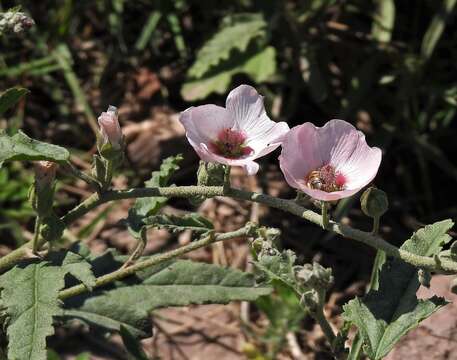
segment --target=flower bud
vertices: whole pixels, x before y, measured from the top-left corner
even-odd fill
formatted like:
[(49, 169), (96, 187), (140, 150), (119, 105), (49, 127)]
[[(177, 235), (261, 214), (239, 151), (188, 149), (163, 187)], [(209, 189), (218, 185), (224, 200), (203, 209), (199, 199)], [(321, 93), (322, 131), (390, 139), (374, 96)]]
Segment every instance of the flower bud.
[(49, 161), (37, 161), (34, 165), (35, 175), (35, 179), (36, 185), (40, 188), (44, 188), (52, 185), (55, 178), (57, 168), (57, 164), (53, 162)]
[(382, 216), (388, 209), (388, 199), (386, 193), (383, 191), (374, 187), (370, 187), (363, 193), (360, 200), (361, 202), (361, 207), (364, 214), (372, 218), (378, 218)]
[(113, 148), (117, 149), (121, 149), (122, 139), (122, 132), (118, 121), (117, 108), (110, 105), (107, 111), (102, 113), (98, 119), (99, 124), (103, 142), (103, 145), (109, 143)]
[[(219, 186), (224, 184), (226, 170), (225, 165), (217, 163), (207, 162), (200, 160), (199, 167), (197, 173), (197, 186)], [(196, 206), (200, 205), (206, 198), (203, 196), (196, 196), (190, 199), (191, 203)]]
[(304, 285), (314, 289), (321, 289), (325, 290), (329, 288), (333, 284), (334, 278), (333, 280), (332, 272), (330, 268), (327, 269), (323, 267), (317, 262), (313, 262), (313, 264), (306, 264), (296, 270), (296, 276), (297, 280), (301, 281)]
[(56, 173), (57, 165), (56, 163), (48, 161), (39, 161), (34, 164), (35, 176), (35, 182), (30, 195), (33, 208), (41, 217), (49, 215), (52, 211), (54, 192), (54, 181)]

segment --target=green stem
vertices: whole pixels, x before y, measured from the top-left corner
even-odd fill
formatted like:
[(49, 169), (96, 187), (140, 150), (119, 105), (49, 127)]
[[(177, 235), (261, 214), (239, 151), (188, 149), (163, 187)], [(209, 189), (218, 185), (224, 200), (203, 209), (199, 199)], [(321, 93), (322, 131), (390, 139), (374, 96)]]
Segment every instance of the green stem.
[(40, 216), (37, 216), (35, 220), (34, 233), (32, 241), (32, 251), (35, 256), (38, 252), (41, 244), (40, 245), (39, 238), (40, 234), (41, 220)]
[(372, 232), (375, 236), (376, 235), (379, 233), (380, 220), (380, 217), (378, 216), (377, 216), (373, 218), (373, 227)]
[[(137, 263), (128, 267), (120, 269), (96, 279), (95, 287), (99, 287), (120, 279), (127, 277), (139, 271), (164, 262), (195, 250), (209, 245), (218, 242), (226, 240), (250, 235), (253, 229), (252, 225), (247, 225), (235, 231), (221, 234), (211, 234), (201, 239), (171, 251), (153, 256), (146, 260)], [(80, 284), (59, 292), (59, 299), (63, 300), (69, 297), (75, 296), (88, 291), (88, 289), (82, 284)]]
[[(126, 190), (118, 190), (108, 191), (101, 194), (95, 193), (65, 215), (61, 219), (67, 226), (91, 210), (104, 203), (117, 200), (133, 198), (153, 197), (157, 196), (189, 198), (199, 196), (211, 197), (218, 196), (226, 196), (241, 200), (257, 202), (290, 213), (307, 220), (319, 226), (323, 226), (323, 217), (317, 213), (301, 206), (292, 200), (281, 199), (267, 195), (233, 188), (225, 189), (221, 186), (185, 186), (181, 187), (137, 188)], [(370, 232), (366, 232), (329, 220), (327, 230), (343, 236), (363, 243), (376, 249), (384, 251), (389, 256), (398, 258), (417, 267), (435, 271), (457, 273), (457, 263), (443, 258), (438, 265), (435, 258), (417, 255), (391, 245), (379, 236)], [(0, 259), (0, 271), (8, 268), (19, 260), (27, 256), (27, 250), (31, 248), (31, 243), (27, 243)]]
[(95, 190), (99, 190), (100, 189), (100, 185), (96, 179), (85, 173), (76, 168), (71, 162), (68, 161), (63, 165), (65, 170), (68, 170), (69, 173), (75, 177), (85, 182)]
[(326, 229), (329, 227), (329, 205), (326, 201), (322, 201), (322, 226), (325, 230)]
[(103, 186), (103, 190), (109, 189), (112, 181), (113, 173), (113, 161), (108, 159), (105, 160), (106, 169), (104, 182)]

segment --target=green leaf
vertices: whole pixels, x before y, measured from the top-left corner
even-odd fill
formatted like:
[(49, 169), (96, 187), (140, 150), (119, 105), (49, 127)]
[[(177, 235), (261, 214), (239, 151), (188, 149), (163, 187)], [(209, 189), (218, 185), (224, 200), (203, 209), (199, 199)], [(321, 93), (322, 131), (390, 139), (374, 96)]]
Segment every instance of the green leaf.
[(427, 60), (431, 57), (435, 49), (437, 44), (443, 33), (447, 21), (449, 17), (453, 12), (453, 10), (457, 2), (457, 0), (443, 0), (441, 9), (439, 9), (432, 19), (428, 28), (423, 38), (421, 46), (421, 54), (424, 59)]
[(233, 75), (241, 73), (248, 75), (255, 81), (260, 83), (265, 81), (275, 74), (276, 70), (276, 51), (274, 47), (269, 46), (262, 48), (255, 47), (251, 50), (247, 51), (219, 64), (201, 78), (197, 78), (189, 79), (183, 86), (181, 90), (182, 97), (187, 101), (193, 101), (206, 98), (210, 94), (214, 92), (221, 94), (225, 93), (230, 85), (231, 81)]
[[(427, 300), (418, 300), (415, 295), (420, 285), (417, 275), (417, 269), (411, 265), (396, 259), (389, 259), (383, 266), (379, 278), (379, 289), (370, 291), (363, 299), (357, 298), (345, 305), (343, 317), (357, 326), (364, 343), (364, 350), (371, 359), (380, 359), (387, 355), (398, 340), (410, 330), (417, 326), (421, 321), (446, 304), (445, 300), (435, 296)], [(452, 220), (444, 220), (419, 230), (408, 240), (402, 245), (401, 249), (423, 256), (432, 256), (440, 252), (442, 245), (450, 241), (451, 237), (446, 233), (453, 225)]]
[(144, 219), (144, 223), (148, 226), (163, 228), (170, 230), (174, 232), (180, 232), (188, 229), (194, 231), (194, 232), (205, 233), (209, 231), (214, 230), (214, 226), (209, 220), (202, 216), (197, 213), (192, 213), (181, 216), (171, 215), (165, 215), (165, 214), (148, 217)]
[(95, 286), (96, 279), (92, 271), (92, 265), (88, 262), (80, 255), (70, 251), (59, 251), (57, 252), (52, 252), (48, 254), (47, 259), (57, 266), (60, 266), (62, 270), (72, 275), (81, 282), (90, 290)]
[(62, 147), (38, 141), (30, 138), (22, 132), (19, 132), (11, 137), (4, 132), (0, 132), (0, 168), (4, 161), (21, 160), (29, 160), (33, 161), (40, 160), (46, 160), (58, 162), (63, 162), (69, 159), (70, 154), (69, 154), (68, 150)]
[(394, 0), (376, 0), (376, 6), (377, 8), (374, 16), (371, 33), (374, 39), (380, 42), (388, 43), (391, 39), (394, 27), (395, 19), (395, 12), (396, 12)]
[(265, 36), (266, 23), (261, 14), (254, 14), (246, 14), (235, 17), (231, 23), (223, 27), (198, 51), (195, 62), (191, 67), (188, 72), (189, 77), (196, 78), (200, 78), (213, 67), (222, 61), (229, 59), (232, 50), (236, 49), (243, 53), (247, 48), (251, 40), (260, 36)]
[(133, 324), (117, 320), (117, 319), (108, 315), (102, 315), (86, 311), (69, 309), (64, 311), (61, 317), (65, 320), (78, 320), (95, 327), (104, 329), (110, 331), (114, 331), (119, 332), (122, 327), (128, 329), (130, 333), (136, 337), (143, 338), (150, 336), (151, 334), (149, 330), (152, 326), (149, 321), (142, 321), (143, 319), (137, 324)]
[(8, 359), (41, 360), (46, 359), (46, 337), (55, 333), (52, 325), (53, 317), (62, 313), (58, 300), (58, 291), (64, 287), (64, 278), (62, 270), (45, 262), (30, 264), (24, 268), (16, 266), (0, 277), (0, 285), (2, 289), (2, 300), (7, 309), (9, 320), (7, 329), (8, 341)]
[(9, 318), (7, 325), (7, 333), (9, 342), (8, 359), (46, 359), (46, 337), (55, 333), (52, 324), (54, 317), (63, 315), (58, 298), (58, 293), (65, 285), (65, 275), (70, 273), (90, 288), (95, 285), (95, 278), (91, 270), (92, 266), (80, 255), (70, 251), (50, 252), (44, 261), (39, 263), (26, 261), (18, 265), (0, 277), (0, 285), (3, 305), (7, 307), (6, 312)]
[(7, 89), (7, 90), (0, 94), (0, 117), (7, 110), (12, 107), (24, 96), (29, 92), (28, 90), (24, 88), (15, 87), (13, 88)]
[[(139, 329), (142, 324), (147, 324), (152, 311), (159, 308), (171, 306), (186, 306), (192, 304), (199, 304), (216, 303), (223, 304), (236, 300), (254, 300), (271, 292), (271, 288), (266, 286), (257, 287), (251, 274), (245, 273), (238, 270), (223, 268), (213, 265), (193, 262), (184, 260), (162, 264), (148, 269), (135, 275), (135, 278), (116, 283), (112, 288), (97, 290), (92, 293), (68, 299), (66, 303), (67, 310), (82, 312), (89, 314), (95, 314), (104, 318), (114, 319), (119, 323), (130, 325), (129, 331), (138, 336), (132, 331), (132, 327)], [(105, 260), (105, 266), (109, 267)], [(100, 326), (105, 326), (101, 322)]]
[[(148, 216), (155, 215), (167, 202), (168, 198), (164, 197), (151, 197), (147, 198), (140, 198), (136, 200), (133, 206), (129, 210), (128, 216), (126, 220), (130, 232), (138, 239), (140, 230), (144, 226), (143, 219)], [(171, 177), (179, 168), (179, 164), (183, 159), (182, 154), (166, 158), (162, 163), (159, 170), (152, 172), (151, 179), (145, 182), (145, 187), (159, 187), (168, 185), (168, 183)]]
[(148, 357), (142, 348), (140, 343), (139, 342), (128, 330), (128, 329), (122, 326), (120, 330), (120, 334), (122, 338), (122, 340), (126, 349), (129, 354), (129, 359), (134, 360), (148, 360)]

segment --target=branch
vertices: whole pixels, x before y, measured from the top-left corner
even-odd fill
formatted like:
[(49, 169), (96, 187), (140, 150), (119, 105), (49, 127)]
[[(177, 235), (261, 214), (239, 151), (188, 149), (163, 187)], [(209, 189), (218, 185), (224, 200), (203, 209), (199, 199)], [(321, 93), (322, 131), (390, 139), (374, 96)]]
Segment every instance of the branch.
[[(124, 199), (162, 196), (170, 198), (176, 197), (187, 198), (198, 196), (212, 197), (217, 196), (226, 196), (241, 200), (256, 202), (290, 213), (307, 220), (321, 227), (323, 226), (322, 216), (315, 212), (298, 205), (295, 201), (277, 198), (268, 195), (237, 189), (218, 186), (184, 186), (180, 187), (136, 188), (126, 190), (118, 190), (108, 191), (101, 194), (95, 193), (88, 198), (60, 219), (67, 225), (67, 226), (101, 204), (112, 201)], [(420, 256), (398, 248), (388, 243), (381, 237), (370, 232), (366, 232), (329, 220), (327, 230), (357, 241), (361, 242), (378, 250), (382, 250), (388, 255), (402, 260), (417, 267), (434, 271), (457, 273), (457, 262), (441, 259), (439, 264), (431, 257)], [(12, 266), (30, 253), (31, 242), (29, 242), (0, 259), (0, 272)]]
[[(96, 279), (95, 287), (99, 287), (120, 279), (127, 277), (139, 271), (172, 259), (195, 250), (217, 242), (241, 237), (248, 236), (255, 230), (256, 226), (252, 224), (249, 224), (235, 231), (226, 233), (218, 234), (213, 233), (201, 239), (171, 251), (155, 255), (146, 260), (138, 262), (126, 268), (122, 268), (106, 275), (100, 277)], [(88, 291), (88, 290), (83, 284), (79, 284), (70, 288), (60, 291), (59, 295), (59, 299), (63, 300), (69, 297), (75, 296)]]

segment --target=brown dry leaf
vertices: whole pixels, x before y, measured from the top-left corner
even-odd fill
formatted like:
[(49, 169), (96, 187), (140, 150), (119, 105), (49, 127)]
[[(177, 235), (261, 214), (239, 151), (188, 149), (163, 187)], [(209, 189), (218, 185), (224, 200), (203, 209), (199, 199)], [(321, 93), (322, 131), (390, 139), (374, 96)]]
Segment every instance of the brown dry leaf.
[(161, 86), (160, 80), (156, 73), (152, 72), (151, 70), (145, 67), (141, 67), (135, 75), (135, 79), (138, 90), (136, 96), (141, 100), (148, 100), (156, 93), (160, 90)]

